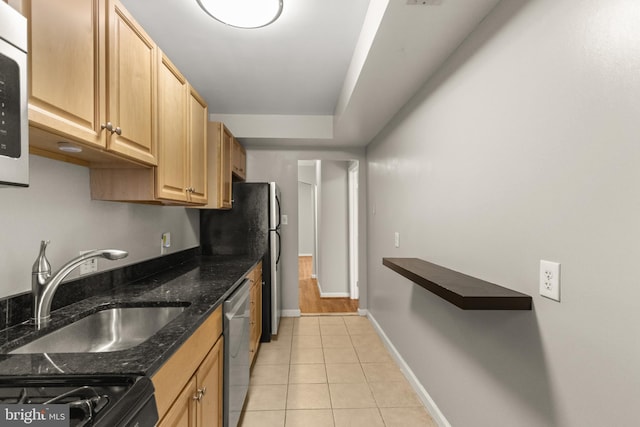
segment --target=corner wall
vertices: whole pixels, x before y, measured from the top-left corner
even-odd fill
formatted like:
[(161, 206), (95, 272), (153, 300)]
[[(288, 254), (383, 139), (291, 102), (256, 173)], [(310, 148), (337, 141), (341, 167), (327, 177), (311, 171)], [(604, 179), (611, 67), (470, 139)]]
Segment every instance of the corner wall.
[[(493, 427), (497, 426), (542, 427), (628, 426), (637, 424), (637, 399), (640, 394), (640, 318), (637, 268), (640, 257), (640, 166), (640, 78), (640, 31), (640, 2), (616, 0), (505, 0), (490, 14), (367, 149), (368, 181), (368, 308), (453, 427)], [(463, 311), (382, 266), (382, 257), (417, 257), (533, 296), (534, 311)], [(539, 262), (542, 258), (562, 263), (560, 304), (538, 294)], [(393, 248), (395, 231), (401, 232), (400, 248)]]

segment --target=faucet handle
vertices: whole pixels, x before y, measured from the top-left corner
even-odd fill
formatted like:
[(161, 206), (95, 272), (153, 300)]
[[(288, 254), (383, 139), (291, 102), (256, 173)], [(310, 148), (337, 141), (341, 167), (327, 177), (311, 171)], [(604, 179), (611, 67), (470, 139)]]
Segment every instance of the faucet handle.
[(51, 266), (46, 256), (46, 249), (50, 241), (48, 240), (42, 240), (41, 243), (39, 255), (33, 265), (32, 270), (32, 274), (46, 274), (47, 276), (51, 274)]

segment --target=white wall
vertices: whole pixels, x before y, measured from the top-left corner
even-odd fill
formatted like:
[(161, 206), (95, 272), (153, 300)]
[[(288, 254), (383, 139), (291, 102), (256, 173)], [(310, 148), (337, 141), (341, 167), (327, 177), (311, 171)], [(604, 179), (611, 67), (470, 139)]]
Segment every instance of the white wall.
[[(501, 3), (367, 149), (368, 177), (368, 308), (449, 421), (455, 427), (536, 426), (629, 426), (638, 424), (637, 402), (640, 395), (640, 288), (637, 275), (640, 256), (640, 76), (640, 2), (633, 0), (508, 0)], [(421, 258), (532, 295), (534, 311), (462, 311), (381, 265), (381, 258), (391, 256)], [(562, 263), (562, 303), (538, 296), (538, 271), (541, 258)], [(401, 247), (394, 248), (393, 232), (401, 232)]]
[(316, 161), (311, 161), (303, 163), (314, 163), (312, 164), (300, 164), (304, 162), (301, 162), (298, 165), (298, 180), (307, 183), (314, 185), (317, 183), (316, 174)]
[(338, 161), (322, 160), (321, 165), (321, 184), (319, 208), (320, 212), (318, 243), (319, 252), (318, 261), (318, 277), (322, 297), (349, 297), (349, 268), (348, 199), (348, 161)]
[(30, 156), (30, 188), (0, 188), (0, 222), (2, 229), (0, 240), (0, 298), (31, 290), (31, 267), (38, 253), (41, 240), (51, 240), (46, 253), (54, 271), (71, 258), (77, 256), (79, 250), (106, 248), (117, 248), (129, 251), (129, 256), (121, 261), (98, 260), (99, 270), (106, 270), (160, 256), (160, 241), (162, 232), (171, 232), (171, 247), (168, 253), (199, 246), (199, 213), (195, 210), (176, 207), (167, 207), (96, 201), (91, 201), (89, 185), (89, 169), (36, 156)]
[(302, 181), (298, 181), (298, 210), (299, 226), (298, 249), (300, 256), (314, 256), (315, 247), (314, 224), (314, 190), (313, 185)]
[[(247, 151), (247, 180), (254, 182), (276, 181), (280, 186), (282, 193), (282, 213), (288, 215), (288, 225), (283, 226), (282, 234), (283, 290), (283, 310), (299, 310), (298, 295), (298, 217), (297, 213), (298, 199), (297, 185), (298, 181), (298, 160), (359, 160), (363, 165), (364, 157), (364, 149), (338, 149), (316, 150), (267, 148), (249, 147)], [(366, 226), (365, 209), (366, 197), (362, 197), (360, 201), (360, 230), (359, 247), (362, 254), (366, 253)], [(365, 308), (366, 288), (366, 274), (361, 274), (360, 306)], [(360, 184), (361, 194), (365, 194), (366, 190), (365, 174), (361, 173)], [(360, 272), (366, 271), (366, 260), (363, 255), (360, 260)]]

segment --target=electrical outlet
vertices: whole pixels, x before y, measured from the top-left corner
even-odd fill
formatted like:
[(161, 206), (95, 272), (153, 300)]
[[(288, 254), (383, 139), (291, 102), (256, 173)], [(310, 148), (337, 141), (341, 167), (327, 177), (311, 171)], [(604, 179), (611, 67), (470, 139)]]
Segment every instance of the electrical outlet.
[(284, 225), (288, 225), (288, 215), (284, 214), (282, 214), (281, 217), (281, 224)]
[[(80, 276), (89, 274), (95, 272), (97, 272), (98, 268), (98, 258), (92, 258), (80, 264), (79, 271)], [(79, 255), (83, 255), (89, 252), (92, 252), (92, 250), (87, 250), (85, 251), (79, 251)]]
[(541, 260), (540, 263), (539, 286), (540, 295), (556, 301), (560, 301), (560, 264), (555, 262)]
[(168, 232), (166, 232), (162, 234), (162, 247), (165, 248), (169, 248), (171, 245), (171, 234)]
[(396, 248), (399, 248), (400, 244), (400, 236), (399, 232), (395, 232), (394, 235), (394, 243)]
[(171, 236), (169, 232), (163, 232), (161, 236), (161, 241), (160, 254), (161, 256), (166, 254), (170, 250), (168, 249), (171, 245)]

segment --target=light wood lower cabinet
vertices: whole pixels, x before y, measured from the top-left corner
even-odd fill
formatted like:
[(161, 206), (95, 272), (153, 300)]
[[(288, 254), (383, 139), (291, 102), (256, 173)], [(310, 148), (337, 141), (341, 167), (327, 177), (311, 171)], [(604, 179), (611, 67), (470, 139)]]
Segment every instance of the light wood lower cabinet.
[(222, 427), (223, 371), (224, 343), (222, 335), (222, 307), (219, 307), (178, 350), (152, 378), (160, 421), (158, 426), (163, 427), (185, 426), (192, 427)]
[(259, 348), (262, 331), (262, 261), (247, 275), (251, 282), (250, 295), (250, 341), (249, 345), (250, 355), (250, 364), (252, 364)]

